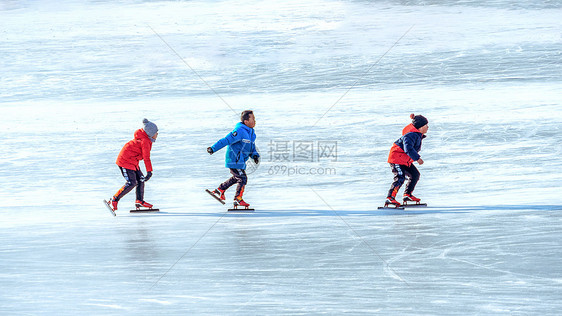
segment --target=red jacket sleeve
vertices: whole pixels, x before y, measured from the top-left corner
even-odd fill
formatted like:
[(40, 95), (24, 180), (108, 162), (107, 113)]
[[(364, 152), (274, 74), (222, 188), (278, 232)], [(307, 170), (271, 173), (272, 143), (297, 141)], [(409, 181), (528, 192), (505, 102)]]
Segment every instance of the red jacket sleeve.
[(146, 169), (147, 172), (152, 172), (153, 170), (150, 157), (150, 153), (152, 145), (152, 141), (149, 139), (143, 139), (141, 143), (142, 150), (142, 154), (144, 162)]

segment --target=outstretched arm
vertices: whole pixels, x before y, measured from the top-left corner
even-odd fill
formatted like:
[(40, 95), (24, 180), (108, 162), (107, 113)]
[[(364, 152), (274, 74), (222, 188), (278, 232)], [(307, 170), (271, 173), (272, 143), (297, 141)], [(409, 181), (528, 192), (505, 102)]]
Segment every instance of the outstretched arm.
[(219, 140), (213, 145), (209, 148), (211, 148), (213, 153), (216, 152), (226, 146), (237, 142), (241, 140), (241, 137), (239, 133), (235, 130), (228, 134), (223, 138)]

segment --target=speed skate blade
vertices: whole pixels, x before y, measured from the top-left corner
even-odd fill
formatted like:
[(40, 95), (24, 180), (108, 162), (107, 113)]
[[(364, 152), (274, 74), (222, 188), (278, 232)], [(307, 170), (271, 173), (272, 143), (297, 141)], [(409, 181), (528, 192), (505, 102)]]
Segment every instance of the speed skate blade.
[(109, 201), (108, 203), (105, 199), (103, 200), (105, 205), (113, 216), (116, 216), (116, 214), (112, 208), (111, 207), (109, 203)]
[(218, 201), (224, 205), (225, 203), (226, 202), (222, 200), (211, 192), (210, 190), (206, 189), (205, 190), (206, 192)]
[(245, 209), (243, 208), (238, 209), (236, 208), (231, 208), (233, 209), (228, 209), (228, 212), (253, 212), (256, 210), (252, 208)]
[(402, 207), (412, 208), (415, 207), (427, 207), (427, 204), (425, 203), (411, 203), (413, 204), (404, 203), (403, 205), (402, 203)]
[(144, 213), (159, 212), (159, 209), (133, 209), (135, 210), (130, 210), (130, 213)]
[(392, 210), (402, 210), (406, 209), (402, 206), (395, 207), (393, 206), (385, 206), (381, 207), (378, 207), (379, 210), (383, 209)]

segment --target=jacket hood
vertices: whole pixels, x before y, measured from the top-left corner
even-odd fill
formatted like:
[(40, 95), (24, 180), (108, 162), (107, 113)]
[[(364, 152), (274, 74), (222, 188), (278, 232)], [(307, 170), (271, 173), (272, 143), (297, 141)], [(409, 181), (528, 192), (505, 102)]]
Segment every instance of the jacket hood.
[(421, 133), (413, 124), (409, 124), (403, 129), (402, 134), (403, 135), (404, 135), (411, 132)]
[(143, 129), (139, 129), (135, 131), (134, 135), (134, 139), (148, 139), (150, 138)]
[(244, 128), (245, 129), (249, 132), (250, 132), (254, 129), (252, 128), (251, 128), (246, 125), (242, 122), (238, 122), (236, 125), (236, 129), (240, 128)]

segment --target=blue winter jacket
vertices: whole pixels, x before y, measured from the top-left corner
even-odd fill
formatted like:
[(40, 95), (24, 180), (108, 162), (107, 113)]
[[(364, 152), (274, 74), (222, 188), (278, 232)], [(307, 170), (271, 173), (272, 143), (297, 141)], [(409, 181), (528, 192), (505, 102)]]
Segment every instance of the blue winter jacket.
[(211, 146), (213, 152), (216, 152), (228, 145), (225, 157), (225, 165), (227, 168), (240, 169), (246, 169), (246, 161), (251, 157), (259, 157), (259, 154), (256, 149), (255, 143), (256, 135), (253, 128), (247, 126), (240, 121), (235, 127), (234, 130)]

